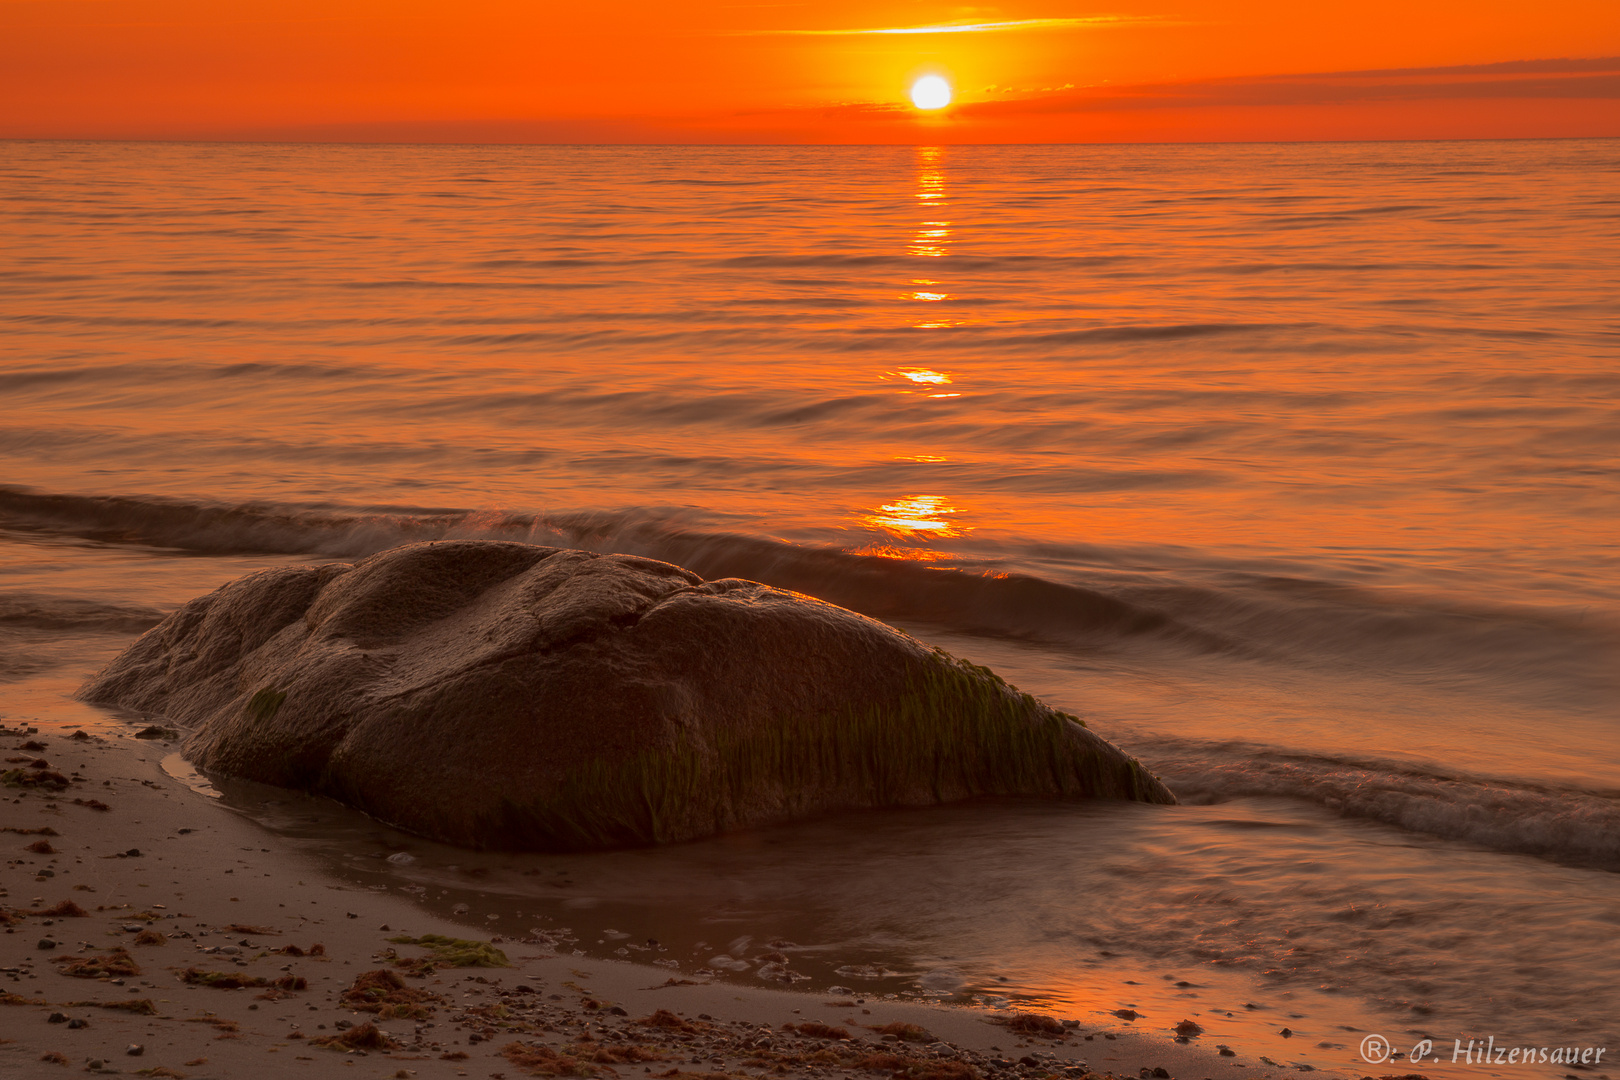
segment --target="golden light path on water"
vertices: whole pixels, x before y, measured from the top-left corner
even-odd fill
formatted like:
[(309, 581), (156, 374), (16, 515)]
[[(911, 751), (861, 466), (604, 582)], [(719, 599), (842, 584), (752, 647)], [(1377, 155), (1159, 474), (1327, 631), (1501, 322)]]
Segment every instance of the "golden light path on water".
[[(866, 527), (882, 530), (912, 543), (925, 544), (933, 540), (960, 537), (973, 530), (953, 517), (962, 511), (948, 496), (933, 494), (911, 494), (855, 514), (853, 519)], [(906, 254), (931, 259), (945, 259), (954, 235), (950, 221), (941, 219), (947, 200), (942, 147), (918, 147), (919, 166), (916, 199), (929, 218), (920, 222)], [(897, 377), (914, 387), (901, 390), (904, 395), (931, 388), (935, 392), (922, 395), (928, 399), (960, 398), (961, 391), (940, 389), (954, 383), (954, 375), (929, 368), (909, 367), (884, 374), (884, 379)], [(924, 561), (948, 557), (948, 553), (931, 548), (873, 545), (857, 549), (862, 554)], [(945, 283), (933, 277), (913, 278), (912, 285), (929, 287), (929, 291), (918, 290), (910, 293), (910, 300), (931, 303), (947, 300), (951, 294), (939, 290)], [(948, 459), (935, 453), (892, 454), (893, 458), (923, 465), (944, 463)], [(953, 320), (936, 319), (912, 324), (914, 329), (934, 329), (961, 324)], [(949, 87), (945, 86), (942, 105), (949, 102)]]

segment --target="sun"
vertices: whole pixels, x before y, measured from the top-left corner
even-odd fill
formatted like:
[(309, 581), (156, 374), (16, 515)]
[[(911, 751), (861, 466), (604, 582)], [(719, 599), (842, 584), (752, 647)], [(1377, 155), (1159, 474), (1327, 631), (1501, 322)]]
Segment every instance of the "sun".
[(949, 105), (952, 99), (952, 90), (950, 85), (943, 77), (936, 75), (927, 75), (918, 79), (912, 84), (910, 92), (911, 99), (916, 108), (923, 110), (939, 110)]

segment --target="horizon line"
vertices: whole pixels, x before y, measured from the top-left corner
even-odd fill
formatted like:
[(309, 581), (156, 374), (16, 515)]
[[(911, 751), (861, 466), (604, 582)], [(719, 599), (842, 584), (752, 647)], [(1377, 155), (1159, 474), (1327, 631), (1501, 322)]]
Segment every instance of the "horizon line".
[(763, 141), (707, 142), (662, 142), (462, 141), (444, 140), (422, 141), (337, 139), (225, 137), (160, 137), (12, 136), (0, 135), (0, 143), (49, 142), (231, 145), (457, 147), (530, 146), (580, 148), (692, 148), (714, 149), (760, 147), (822, 148), (902, 147), (961, 148), (985, 147), (1152, 146), (1341, 145), (1364, 144), (1618, 141), (1620, 135), (1594, 135), (1409, 137), (1156, 140), (1041, 141), (977, 141), (973, 142), (925, 141), (815, 142)]

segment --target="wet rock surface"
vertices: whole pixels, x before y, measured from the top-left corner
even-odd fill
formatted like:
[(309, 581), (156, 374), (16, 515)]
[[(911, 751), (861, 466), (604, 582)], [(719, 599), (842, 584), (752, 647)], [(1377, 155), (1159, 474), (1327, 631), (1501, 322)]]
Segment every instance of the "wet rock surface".
[(543, 850), (578, 850), (688, 840), (743, 826), (795, 819), (830, 810), (933, 803), (985, 794), (1123, 798), (1168, 803), (1174, 800), (1138, 763), (1079, 724), (979, 669), (867, 617), (793, 593), (738, 579), (707, 582), (682, 568), (648, 559), (511, 543), (460, 541), (407, 545), (352, 565), (290, 566), (245, 577), (189, 603), (136, 642), (80, 692), (88, 700), (156, 714), (192, 728), (184, 754), (205, 770), (333, 797), (411, 831), (459, 845)]

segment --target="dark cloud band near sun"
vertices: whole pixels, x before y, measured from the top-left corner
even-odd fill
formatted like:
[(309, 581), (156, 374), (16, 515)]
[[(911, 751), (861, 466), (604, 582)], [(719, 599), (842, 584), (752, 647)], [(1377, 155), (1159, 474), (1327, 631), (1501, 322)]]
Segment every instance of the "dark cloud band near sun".
[(927, 25), (872, 28), (805, 29), (785, 29), (742, 31), (741, 36), (831, 37), (931, 35), (1075, 30), (1122, 25), (1164, 24), (1170, 21), (1156, 16), (1095, 15), (1079, 17), (1058, 17), (976, 22), (957, 22)]
[(1577, 60), (1559, 59), (1438, 68), (1313, 73), (1171, 83), (1082, 87), (1056, 93), (1030, 94), (1003, 100), (984, 100), (961, 106), (964, 112), (985, 116), (1001, 113), (1071, 112), (1234, 106), (1342, 105), (1412, 101), (1514, 99), (1620, 100), (1620, 61), (1619, 57)]

